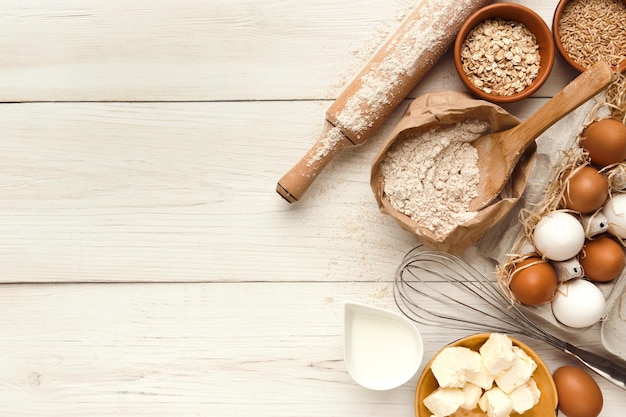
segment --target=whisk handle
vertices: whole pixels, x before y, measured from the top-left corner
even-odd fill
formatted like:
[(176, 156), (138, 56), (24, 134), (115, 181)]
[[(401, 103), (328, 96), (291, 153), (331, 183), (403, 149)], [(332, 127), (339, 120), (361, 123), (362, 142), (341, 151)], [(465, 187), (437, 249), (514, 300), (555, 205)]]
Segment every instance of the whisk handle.
[(563, 350), (567, 353), (575, 357), (589, 368), (616, 385), (626, 390), (626, 365), (602, 356), (595, 354), (567, 343)]

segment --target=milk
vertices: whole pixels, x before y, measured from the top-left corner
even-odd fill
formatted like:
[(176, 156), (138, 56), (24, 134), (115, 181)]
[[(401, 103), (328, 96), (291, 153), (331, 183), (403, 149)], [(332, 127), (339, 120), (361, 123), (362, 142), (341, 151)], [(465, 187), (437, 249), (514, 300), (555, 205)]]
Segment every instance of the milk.
[(414, 335), (409, 328), (396, 320), (371, 314), (355, 314), (351, 326), (351, 337), (350, 344), (354, 370), (360, 377), (372, 380), (384, 380), (401, 378), (408, 373), (412, 374), (421, 361), (421, 356)]

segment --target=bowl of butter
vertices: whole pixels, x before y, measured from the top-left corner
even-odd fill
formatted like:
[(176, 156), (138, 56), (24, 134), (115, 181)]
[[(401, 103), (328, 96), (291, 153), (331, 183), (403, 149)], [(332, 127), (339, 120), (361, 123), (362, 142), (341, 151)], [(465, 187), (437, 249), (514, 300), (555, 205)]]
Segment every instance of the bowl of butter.
[(543, 417), (555, 414), (558, 401), (557, 392), (550, 370), (538, 355), (524, 343), (503, 333), (482, 333), (463, 338), (444, 347), (427, 363), (419, 379), (415, 395), (415, 411), (417, 417), (446, 416), (463, 416), (467, 417), (520, 415), (526, 417)]

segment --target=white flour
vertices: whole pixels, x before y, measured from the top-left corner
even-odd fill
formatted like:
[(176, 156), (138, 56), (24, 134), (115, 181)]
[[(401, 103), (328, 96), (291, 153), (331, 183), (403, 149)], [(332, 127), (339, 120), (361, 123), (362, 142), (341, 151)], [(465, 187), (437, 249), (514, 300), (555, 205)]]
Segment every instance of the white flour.
[(392, 4), (394, 11), (394, 17), (378, 22), (372, 29), (371, 36), (362, 43), (351, 45), (350, 54), (343, 60), (335, 71), (338, 75), (331, 88), (326, 94), (326, 98), (331, 99), (337, 97), (345, 87), (359, 71), (374, 55), (378, 51), (385, 41), (414, 10), (423, 0), (395, 0)]
[(397, 86), (405, 82), (416, 73), (432, 66), (435, 62), (425, 58), (427, 51), (443, 51), (455, 32), (450, 28), (458, 27), (465, 17), (469, 14), (468, 10), (476, 6), (476, 0), (439, 1), (423, 0), (419, 6), (419, 15), (399, 38), (387, 45), (386, 56), (380, 63), (374, 65), (360, 77), (361, 86), (347, 101), (344, 108), (335, 115), (337, 125), (353, 133), (358, 139), (365, 132), (372, 127), (382, 111), (391, 105), (396, 98), (394, 94)]
[(333, 127), (326, 132), (318, 141), (317, 148), (314, 153), (307, 162), (307, 166), (312, 166), (313, 164), (321, 161), (327, 157), (331, 151), (333, 151), (341, 140), (346, 140), (346, 138), (340, 129), (336, 127)]
[(477, 150), (469, 143), (489, 130), (489, 123), (476, 120), (469, 120), (456, 124), (440, 125), (418, 133), (406, 136), (394, 144), (381, 165), (381, 171), (384, 177), (384, 191), (394, 208), (410, 217), (423, 227), (428, 229), (438, 236), (445, 235), (456, 226), (465, 222), (474, 217), (477, 213), (468, 211), (470, 201), (476, 196), (479, 179)]

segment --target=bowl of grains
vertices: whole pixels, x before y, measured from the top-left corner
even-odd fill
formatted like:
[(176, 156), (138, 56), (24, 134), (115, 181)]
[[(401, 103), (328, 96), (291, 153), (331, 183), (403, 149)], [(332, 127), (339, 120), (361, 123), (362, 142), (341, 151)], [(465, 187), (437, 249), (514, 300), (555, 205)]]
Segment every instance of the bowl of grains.
[(558, 4), (554, 14), (552, 25), (555, 44), (557, 49), (564, 60), (581, 73), (598, 61), (604, 61), (621, 72), (626, 71), (626, 5), (624, 0), (561, 0)]
[(544, 83), (550, 75), (554, 62), (555, 51), (554, 42), (550, 29), (539, 15), (527, 7), (512, 3), (496, 3), (480, 9), (465, 21), (456, 38), (454, 46), (454, 62), (460, 78), (469, 90), (480, 98), (498, 103), (508, 103), (518, 101), (535, 93)]

